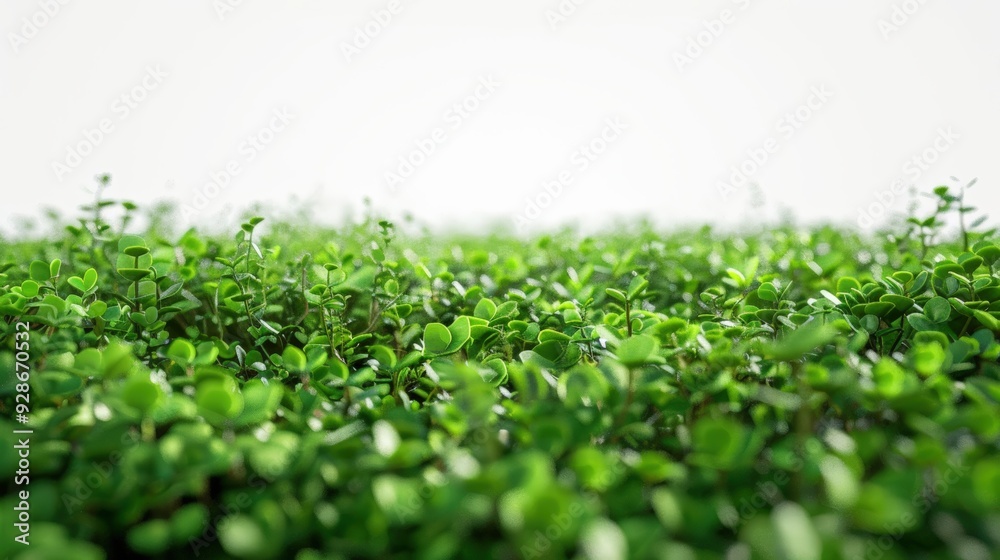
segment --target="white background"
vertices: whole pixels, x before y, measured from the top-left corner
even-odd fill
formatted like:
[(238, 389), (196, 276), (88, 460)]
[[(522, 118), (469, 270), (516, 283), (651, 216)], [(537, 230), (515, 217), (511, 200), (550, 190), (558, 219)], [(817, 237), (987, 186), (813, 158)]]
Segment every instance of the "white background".
[[(389, 1), (245, 0), (230, 11), (220, 2), (67, 1), (53, 17), (38, 15), (51, 0), (5, 0), (0, 7), (0, 108), (1, 232), (18, 233), (22, 217), (39, 217), (47, 206), (67, 215), (88, 199), (95, 174), (113, 173), (112, 195), (146, 204), (167, 198), (190, 209), (182, 221), (227, 228), (241, 208), (255, 201), (271, 212), (292, 202), (308, 205), (316, 219), (334, 223), (370, 197), (380, 213), (396, 218), (409, 211), (421, 224), (475, 228), (490, 223), (513, 226), (531, 200), (546, 204), (528, 224), (535, 230), (575, 220), (591, 226), (643, 214), (665, 225), (705, 221), (726, 224), (775, 219), (788, 210), (802, 221), (835, 221), (856, 226), (860, 215), (898, 180), (925, 191), (954, 177), (980, 179), (969, 198), (983, 209), (999, 208), (997, 161), (1000, 125), (1000, 3), (989, 1), (844, 0), (839, 2), (590, 0), (539, 1), (399, 0), (400, 9), (382, 26), (371, 13), (387, 10)], [(760, 190), (744, 187), (723, 199), (717, 185), (771, 136), (780, 147), (752, 175)], [(438, 126), (447, 139), (394, 191), (385, 176)], [(570, 160), (575, 150), (599, 135), (607, 118), (618, 118), (629, 128), (583, 171)], [(266, 127), (273, 111), (284, 107), (295, 117), (251, 163), (238, 151), (247, 137)], [(823, 86), (834, 93), (789, 139), (778, 132), (777, 121), (809, 99), (810, 88)], [(115, 126), (81, 163), (59, 177), (52, 167), (106, 117)], [(445, 112), (474, 92), (481, 77), (501, 83), (455, 131)], [(903, 167), (932, 145), (941, 127), (959, 136), (918, 178)], [(115, 101), (141, 84), (149, 66), (168, 73), (124, 118)], [(196, 211), (197, 194), (232, 158), (242, 162), (242, 172)], [(542, 184), (569, 169), (574, 178), (555, 199), (545, 198)], [(680, 69), (677, 59), (701, 33), (702, 50)], [(908, 202), (902, 194), (883, 205), (889, 213), (904, 213)], [(344, 45), (365, 45), (348, 60)], [(729, 23), (714, 22), (730, 9)], [(358, 40), (364, 27), (377, 32)], [(561, 6), (566, 18), (553, 24)]]

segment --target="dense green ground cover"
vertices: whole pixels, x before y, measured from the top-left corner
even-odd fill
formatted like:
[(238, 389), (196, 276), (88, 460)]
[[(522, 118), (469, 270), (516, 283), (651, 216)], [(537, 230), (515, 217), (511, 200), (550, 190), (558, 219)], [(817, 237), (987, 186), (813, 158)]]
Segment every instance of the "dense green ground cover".
[[(914, 220), (894, 236), (866, 236), (827, 227), (777, 229), (738, 236), (706, 229), (662, 234), (643, 226), (589, 237), (567, 232), (525, 240), (499, 234), (468, 237), (397, 235), (393, 225), (374, 219), (336, 230), (250, 219), (235, 237), (217, 239), (195, 233), (128, 235), (89, 208), (90, 217), (45, 240), (5, 243), (0, 250), (0, 463), (4, 533), (0, 553), (23, 558), (119, 558), (138, 555), (165, 558), (547, 558), (640, 559), (999, 558), (1000, 542), (1000, 254), (994, 231), (942, 236), (937, 218)], [(30, 491), (30, 546), (8, 535), (23, 490)], [(16, 429), (30, 429), (30, 480), (19, 480)], [(961, 202), (943, 189), (937, 193), (942, 214)], [(29, 423), (15, 422), (20, 403)]]

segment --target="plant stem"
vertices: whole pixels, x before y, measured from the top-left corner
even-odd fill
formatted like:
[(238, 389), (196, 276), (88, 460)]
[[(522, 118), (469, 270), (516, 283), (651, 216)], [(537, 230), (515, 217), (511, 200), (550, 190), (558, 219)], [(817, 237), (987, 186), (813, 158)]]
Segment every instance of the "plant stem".
[(962, 338), (965, 334), (971, 322), (972, 318), (972, 316), (968, 316), (966, 321), (963, 327), (958, 336), (958, 338)]
[[(140, 280), (137, 278), (134, 282), (134, 295), (137, 311), (141, 311), (141, 303), (139, 295), (139, 288)], [(139, 257), (134, 257), (134, 268), (139, 269)]]
[(249, 273), (250, 262), (253, 234), (252, 229), (248, 236), (247, 245), (246, 268), (247, 275)]
[(901, 320), (901, 327), (899, 333), (890, 348), (890, 355), (894, 353), (897, 347), (900, 342), (907, 327), (905, 320)]

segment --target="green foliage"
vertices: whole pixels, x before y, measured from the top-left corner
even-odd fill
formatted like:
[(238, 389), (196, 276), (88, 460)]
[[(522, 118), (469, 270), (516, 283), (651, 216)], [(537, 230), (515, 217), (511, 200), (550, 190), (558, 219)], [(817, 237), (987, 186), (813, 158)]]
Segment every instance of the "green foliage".
[[(232, 239), (152, 228), (139, 237), (104, 221), (102, 211), (118, 204), (130, 217), (135, 205), (97, 200), (81, 223), (44, 242), (19, 241), (0, 248), (0, 322), (0, 406), (6, 413), (16, 406), (17, 321), (29, 323), (32, 533), (36, 557), (377, 558), (862, 558), (875, 546), (885, 558), (946, 558), (999, 549), (1000, 491), (1000, 250), (993, 236), (963, 222), (956, 241), (947, 240), (942, 215), (970, 212), (962, 195), (943, 189), (934, 217), (911, 221), (911, 237), (877, 239), (827, 227), (723, 235), (708, 228), (663, 234), (643, 225), (585, 238), (568, 231), (527, 240), (496, 233), (472, 238), (397, 234), (394, 224), (373, 218), (335, 231), (250, 217)], [(11, 481), (18, 465), (10, 453), (0, 455), (0, 475)], [(14, 422), (0, 419), (0, 436), (9, 450)], [(14, 496), (7, 492), (0, 505), (12, 512)], [(0, 553), (17, 552), (7, 540)]]

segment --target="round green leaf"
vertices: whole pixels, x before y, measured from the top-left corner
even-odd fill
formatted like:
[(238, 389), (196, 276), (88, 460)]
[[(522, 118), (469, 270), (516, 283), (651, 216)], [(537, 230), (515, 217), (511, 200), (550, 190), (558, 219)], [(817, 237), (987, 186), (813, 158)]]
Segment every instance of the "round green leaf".
[(627, 339), (623, 341), (616, 352), (616, 356), (621, 363), (627, 367), (635, 367), (648, 363), (658, 350), (659, 346), (658, 342), (652, 337), (648, 335), (640, 334)]
[(39, 291), (39, 285), (36, 281), (32, 280), (24, 280), (21, 285), (21, 295), (27, 298), (32, 298), (38, 295)]
[(136, 258), (144, 255), (149, 253), (149, 248), (142, 246), (131, 246), (124, 249), (123, 252), (130, 257)]
[(225, 418), (234, 418), (243, 410), (243, 398), (231, 382), (217, 381), (207, 381), (198, 385), (195, 398), (196, 403), (202, 411)]
[(942, 297), (936, 296), (927, 301), (923, 307), (924, 314), (932, 323), (942, 323), (948, 320), (950, 316), (952, 308), (948, 300)]
[(147, 378), (137, 375), (127, 381), (122, 390), (122, 400), (127, 404), (139, 410), (145, 414), (154, 406), (161, 396), (162, 392), (159, 386)]
[(143, 278), (151, 274), (152, 270), (146, 269), (122, 268), (117, 269), (118, 273), (128, 280), (134, 282)]
[(920, 313), (912, 313), (907, 316), (907, 321), (914, 330), (919, 331), (928, 331), (936, 329), (936, 325), (926, 316)]
[(169, 347), (167, 351), (167, 357), (179, 364), (186, 366), (192, 364), (196, 357), (196, 351), (194, 345), (187, 340), (178, 338), (174, 340)]
[(423, 341), (424, 351), (425, 355), (437, 355), (445, 353), (452, 340), (452, 333), (445, 325), (438, 323), (429, 323), (424, 330)]
[(307, 358), (303, 351), (293, 346), (287, 346), (282, 354), (283, 363), (288, 370), (294, 372), (299, 373), (307, 371)]
[(51, 278), (49, 264), (39, 260), (35, 260), (30, 263), (29, 268), (29, 274), (31, 279), (40, 283), (45, 282)]

